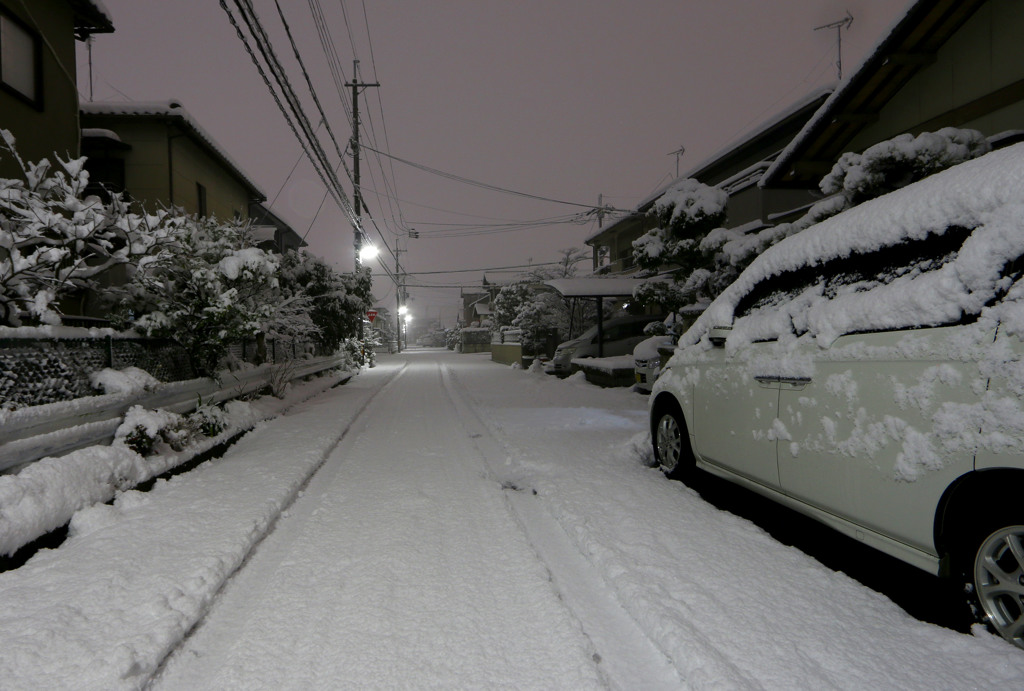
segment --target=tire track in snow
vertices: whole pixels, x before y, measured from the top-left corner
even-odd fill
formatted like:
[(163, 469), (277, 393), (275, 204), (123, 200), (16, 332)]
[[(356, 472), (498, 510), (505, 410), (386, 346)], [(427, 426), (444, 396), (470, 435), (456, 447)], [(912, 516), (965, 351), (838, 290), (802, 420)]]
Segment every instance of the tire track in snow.
[(503, 476), (503, 469), (511, 463), (506, 444), (483, 420), (449, 367), (442, 364), (442, 380), (447, 394), (458, 411), (462, 426), (480, 453), (492, 478), (506, 489), (505, 497), (510, 509), (537, 555), (548, 570), (559, 596), (580, 623), (582, 629), (597, 651), (597, 658), (612, 688), (627, 690), (638, 689), (685, 689), (685, 683), (672, 663), (643, 632), (618, 601), (614, 593), (586, 558), (573, 544), (558, 522), (546, 509), (543, 501), (533, 493), (517, 487)]
[(154, 683), (158, 684), (169, 662), (188, 649), (193, 637), (202, 629), (208, 617), (217, 607), (222, 597), (234, 583), (243, 576), (245, 568), (264, 545), (268, 536), (275, 532), (281, 517), (287, 517), (298, 499), (302, 498), (313, 481), (322, 471), (327, 461), (339, 446), (359, 424), (365, 425), (365, 413), (379, 396), (393, 386), (401, 378), (408, 366), (407, 361), (389, 375), (386, 381), (368, 396), (353, 414), (339, 434), (324, 451), (320, 459), (310, 470), (304, 480), (283, 504), (277, 516), (266, 526), (266, 530), (252, 544), (248, 552), (237, 566), (220, 585), (210, 599), (211, 604), (203, 614), (191, 627), (174, 648), (170, 649), (150, 676), (145, 688), (150, 688)]

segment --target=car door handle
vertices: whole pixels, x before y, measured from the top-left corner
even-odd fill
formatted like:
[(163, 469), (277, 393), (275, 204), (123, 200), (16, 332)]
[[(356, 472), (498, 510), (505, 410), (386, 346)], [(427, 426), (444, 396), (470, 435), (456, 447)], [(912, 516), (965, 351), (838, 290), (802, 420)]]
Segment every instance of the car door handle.
[(792, 377), (776, 375), (755, 375), (755, 380), (762, 384), (767, 383), (780, 383), (801, 386), (809, 384), (812, 380), (810, 377)]

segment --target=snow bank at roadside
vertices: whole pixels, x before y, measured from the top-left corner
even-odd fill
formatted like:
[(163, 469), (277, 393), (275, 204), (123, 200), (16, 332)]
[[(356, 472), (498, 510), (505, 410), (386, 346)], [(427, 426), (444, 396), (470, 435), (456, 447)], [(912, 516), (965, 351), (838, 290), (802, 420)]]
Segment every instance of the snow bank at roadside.
[[(4, 688), (133, 689), (143, 686), (160, 663), (205, 613), (221, 587), (273, 525), (326, 456), (373, 389), (351, 384), (296, 406), (291, 414), (262, 422), (219, 459), (204, 464), (192, 472), (161, 481), (149, 492), (118, 492), (112, 505), (94, 504), (78, 512), (72, 520), (67, 541), (57, 550), (42, 550), (20, 568), (0, 575), (0, 667)], [(261, 415), (270, 416), (323, 389), (326, 382), (319, 380), (295, 387), (288, 402), (265, 398), (254, 404)]]
[[(221, 434), (211, 438), (204, 438), (176, 453), (164, 444), (156, 455), (143, 457), (124, 445), (94, 446), (72, 452), (64, 456), (44, 458), (28, 466), (16, 475), (0, 475), (0, 554), (9, 555), (48, 532), (68, 523), (75, 511), (94, 504), (108, 501), (119, 491), (126, 490), (183, 464), (262, 420), (277, 416), (289, 407), (338, 383), (340, 376), (332, 375), (293, 387), (284, 400), (266, 396), (252, 403), (234, 401), (225, 406), (227, 427)], [(104, 375), (98, 379), (112, 384), (118, 394), (131, 393), (144, 378), (129, 373), (125, 375)]]

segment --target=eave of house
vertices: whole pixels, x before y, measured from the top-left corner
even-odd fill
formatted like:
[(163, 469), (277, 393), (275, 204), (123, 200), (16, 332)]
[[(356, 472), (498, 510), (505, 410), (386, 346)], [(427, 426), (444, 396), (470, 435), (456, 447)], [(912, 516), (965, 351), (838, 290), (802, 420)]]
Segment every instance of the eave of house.
[(908, 81), (924, 67), (933, 62), (939, 49), (987, 0), (917, 0), (853, 74), (846, 79), (773, 163), (759, 183), (765, 187), (807, 187), (816, 185), (861, 130), (877, 120), (882, 109)]

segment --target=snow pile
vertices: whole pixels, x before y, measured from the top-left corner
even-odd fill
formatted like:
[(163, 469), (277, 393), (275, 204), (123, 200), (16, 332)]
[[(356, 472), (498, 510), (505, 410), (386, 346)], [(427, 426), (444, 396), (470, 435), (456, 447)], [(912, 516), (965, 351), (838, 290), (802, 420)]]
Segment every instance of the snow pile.
[(153, 389), (161, 383), (146, 371), (136, 367), (129, 367), (122, 370), (116, 370), (108, 368), (92, 373), (89, 378), (93, 388), (102, 390), (104, 394), (137, 394)]
[(68, 523), (75, 511), (94, 504), (108, 501), (118, 492), (128, 489), (179, 466), (261, 420), (276, 416), (288, 407), (337, 383), (337, 377), (322, 377), (296, 388), (285, 401), (266, 396), (253, 404), (232, 400), (225, 405), (225, 431), (211, 438), (203, 438), (176, 452), (166, 445), (157, 446), (158, 455), (142, 456), (123, 443), (123, 438), (139, 425), (149, 430), (154, 438), (171, 413), (164, 411), (147, 411), (138, 406), (133, 407), (118, 431), (120, 441), (111, 446), (93, 446), (58, 457), (45, 458), (29, 465), (15, 475), (0, 475), (0, 554), (9, 555), (46, 533)]

